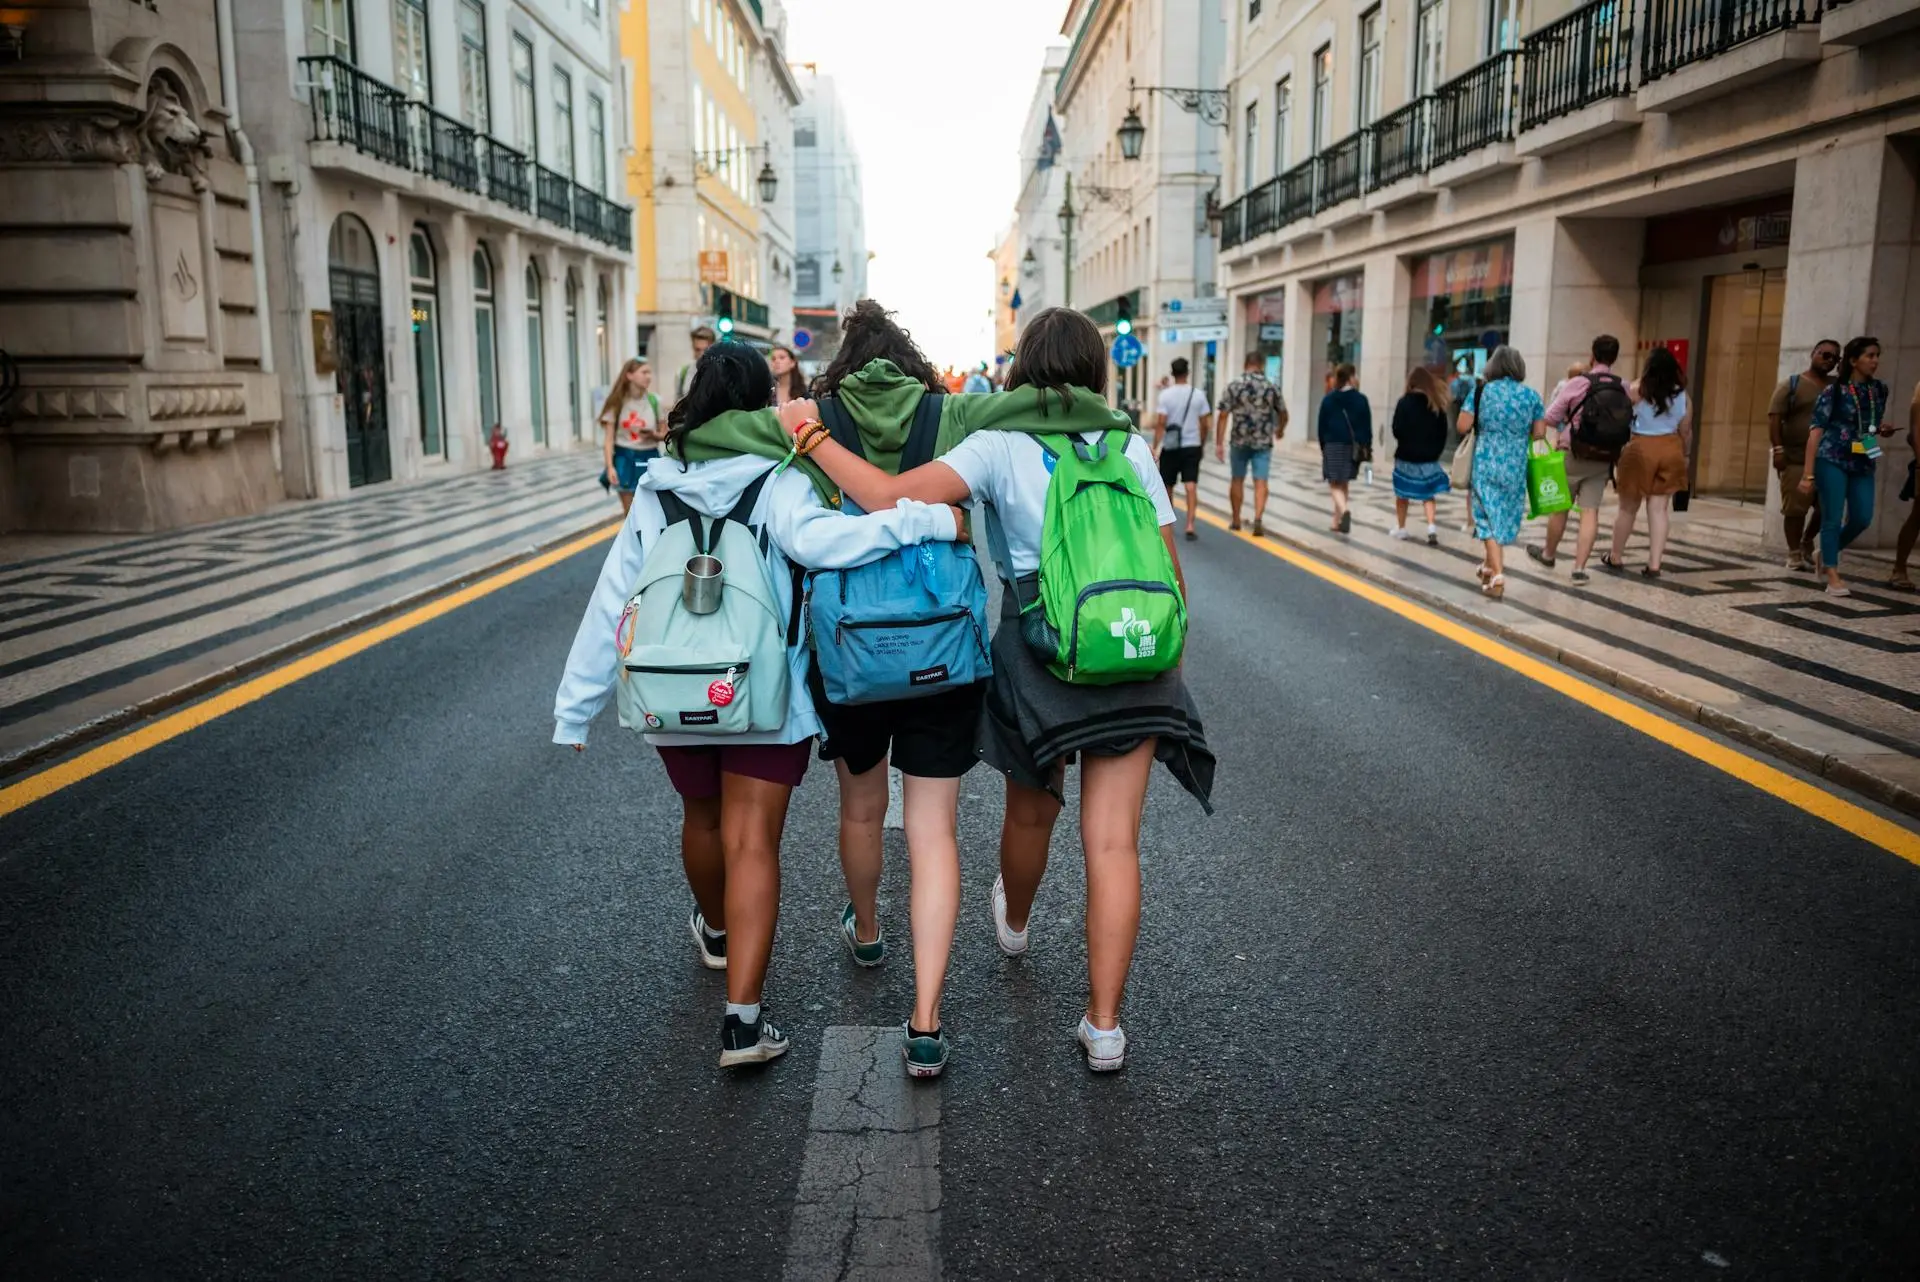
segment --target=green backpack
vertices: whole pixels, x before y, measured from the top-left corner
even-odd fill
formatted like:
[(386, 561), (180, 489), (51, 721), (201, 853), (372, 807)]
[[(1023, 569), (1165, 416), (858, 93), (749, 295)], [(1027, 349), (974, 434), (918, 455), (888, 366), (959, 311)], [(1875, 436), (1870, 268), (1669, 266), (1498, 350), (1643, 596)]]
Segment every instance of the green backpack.
[[(1036, 437), (1054, 464), (1045, 507), (1037, 596), (1028, 601), (1019, 583), (1022, 639), (1057, 678), (1073, 684), (1100, 685), (1149, 680), (1177, 666), (1185, 644), (1186, 609), (1153, 505), (1126, 453), (1127, 433), (1111, 430), (1092, 446), (1070, 435)], [(989, 509), (988, 532), (1004, 575), (1012, 582), (1011, 565), (997, 518)]]

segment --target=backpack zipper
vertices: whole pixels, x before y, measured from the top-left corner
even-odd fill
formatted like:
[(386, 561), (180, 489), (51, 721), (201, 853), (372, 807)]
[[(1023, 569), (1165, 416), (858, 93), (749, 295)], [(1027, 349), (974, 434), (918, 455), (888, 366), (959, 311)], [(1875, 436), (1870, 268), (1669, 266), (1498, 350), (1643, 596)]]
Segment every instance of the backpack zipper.
[(836, 624), (835, 644), (840, 644), (840, 632), (850, 630), (915, 627), (928, 626), (970, 617), (973, 610), (964, 608), (949, 613), (913, 620), (841, 621)]
[(675, 675), (724, 675), (731, 671), (743, 676), (749, 671), (750, 662), (744, 660), (734, 663), (717, 665), (655, 665), (628, 663), (624, 665), (627, 671), (657, 673)]

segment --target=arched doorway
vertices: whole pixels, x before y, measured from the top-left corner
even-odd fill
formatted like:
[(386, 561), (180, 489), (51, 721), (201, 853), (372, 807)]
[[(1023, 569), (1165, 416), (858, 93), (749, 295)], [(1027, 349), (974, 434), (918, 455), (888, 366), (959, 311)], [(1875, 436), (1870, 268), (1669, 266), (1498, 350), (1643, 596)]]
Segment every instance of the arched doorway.
[(436, 260), (430, 238), (424, 227), (416, 226), (410, 236), (409, 264), (412, 328), (416, 369), (420, 438), (423, 455), (428, 458), (445, 457), (447, 450), (444, 421), (440, 351)]
[(340, 214), (329, 235), (329, 279), (337, 362), (336, 387), (344, 406), (349, 484), (354, 487), (390, 480), (392, 473), (386, 397), (386, 378), (378, 260), (372, 235), (363, 221), (351, 214)]
[(491, 257), (485, 245), (481, 244), (473, 251), (472, 263), (477, 365), (477, 401), (480, 411), (479, 428), (483, 441), (491, 437), (493, 429), (500, 421), (498, 392), (494, 277)]
[(579, 320), (580, 284), (578, 276), (572, 269), (568, 269), (565, 290), (565, 325), (568, 386), (568, 412), (571, 434), (576, 441), (580, 438), (582, 410), (579, 383)]
[(543, 310), (540, 275), (535, 265), (531, 261), (525, 267), (526, 325), (531, 422), (534, 444), (545, 445), (548, 439), (546, 405)]

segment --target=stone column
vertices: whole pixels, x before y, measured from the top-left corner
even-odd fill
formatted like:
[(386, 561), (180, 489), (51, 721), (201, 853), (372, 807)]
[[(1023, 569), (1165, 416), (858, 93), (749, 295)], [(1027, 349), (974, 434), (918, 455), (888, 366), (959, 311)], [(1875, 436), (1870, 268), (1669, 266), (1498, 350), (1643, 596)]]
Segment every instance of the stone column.
[(483, 438), (490, 425), (482, 423), (479, 403), (472, 263), (474, 240), (467, 214), (454, 211), (444, 223), (446, 239), (440, 273), (441, 347), (449, 464), (462, 471), (476, 467), (485, 456)]
[(396, 191), (388, 190), (381, 194), (377, 240), (382, 241), (382, 305), (388, 374), (387, 407), (388, 432), (394, 479), (417, 478), (424, 460), (420, 441), (419, 380), (411, 317), (411, 219), (404, 216)]
[(1370, 255), (1364, 263), (1361, 363), (1359, 368), (1360, 388), (1372, 407), (1376, 484), (1385, 482), (1393, 451), (1393, 442), (1390, 429), (1393, 410), (1403, 390), (1410, 366), (1407, 338), (1411, 275), (1403, 259), (1394, 252)]
[(1304, 459), (1318, 459), (1315, 419), (1320, 390), (1315, 384), (1312, 350), (1313, 336), (1313, 303), (1311, 282), (1303, 278), (1294, 278), (1285, 284), (1284, 312), (1286, 329), (1282, 367), (1282, 394), (1292, 416), (1284, 454)]
[[(1920, 366), (1920, 253), (1916, 252), (1916, 153), (1913, 145), (1876, 135), (1802, 154), (1796, 164), (1793, 217), (1781, 335), (1780, 376), (1799, 368), (1812, 344), (1828, 336), (1842, 342), (1862, 334), (1878, 337), (1883, 352), (1878, 377), (1891, 388), (1888, 418), (1904, 425)], [(1858, 540), (1857, 547), (1889, 547), (1910, 508), (1896, 499), (1912, 454), (1903, 434), (1882, 441), (1885, 452), (1878, 466), (1874, 524)], [(1778, 475), (1769, 478), (1768, 547), (1785, 550), (1778, 517)]]
[(533, 446), (530, 406), (529, 363), (531, 358), (527, 342), (525, 273), (526, 259), (521, 233), (509, 230), (500, 240), (501, 250), (495, 285), (497, 334), (496, 339), (501, 421), (510, 445), (509, 459), (526, 456)]

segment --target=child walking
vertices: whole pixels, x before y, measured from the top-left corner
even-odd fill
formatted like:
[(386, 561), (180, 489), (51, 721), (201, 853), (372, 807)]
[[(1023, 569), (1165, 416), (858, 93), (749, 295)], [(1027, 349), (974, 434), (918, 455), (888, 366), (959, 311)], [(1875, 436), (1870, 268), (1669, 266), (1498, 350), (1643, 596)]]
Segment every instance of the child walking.
[(647, 360), (635, 358), (624, 363), (598, 418), (604, 434), (605, 470), (608, 481), (616, 487), (624, 514), (630, 510), (638, 480), (650, 461), (659, 456), (659, 447), (666, 435), (667, 427), (662, 421), (659, 400), (651, 391), (651, 370)]

